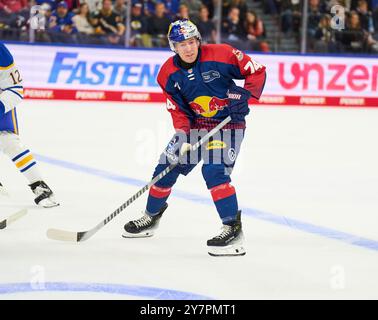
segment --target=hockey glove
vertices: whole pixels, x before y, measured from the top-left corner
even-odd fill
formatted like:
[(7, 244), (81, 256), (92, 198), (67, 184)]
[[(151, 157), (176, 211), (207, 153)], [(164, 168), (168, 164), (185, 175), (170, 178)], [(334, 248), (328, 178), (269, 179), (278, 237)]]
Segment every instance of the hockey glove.
[(185, 154), (190, 152), (191, 148), (191, 144), (189, 143), (190, 139), (189, 135), (183, 132), (180, 131), (175, 133), (168, 145), (164, 151), (162, 156), (166, 158), (164, 159), (169, 161), (168, 162), (172, 164), (174, 163), (178, 163), (180, 158), (183, 158)]
[(250, 110), (248, 104), (248, 100), (251, 96), (251, 93), (247, 90), (241, 87), (235, 85), (227, 91), (229, 101), (227, 109), (231, 117), (233, 122), (241, 122), (245, 120), (245, 116), (249, 114)]

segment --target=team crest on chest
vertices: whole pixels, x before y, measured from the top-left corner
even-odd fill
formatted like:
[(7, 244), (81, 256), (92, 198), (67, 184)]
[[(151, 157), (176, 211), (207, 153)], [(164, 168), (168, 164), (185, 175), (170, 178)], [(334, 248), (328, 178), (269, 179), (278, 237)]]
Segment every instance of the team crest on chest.
[(205, 72), (201, 74), (204, 82), (207, 83), (212, 81), (218, 78), (220, 78), (220, 74), (219, 72), (214, 70), (210, 70), (210, 71)]

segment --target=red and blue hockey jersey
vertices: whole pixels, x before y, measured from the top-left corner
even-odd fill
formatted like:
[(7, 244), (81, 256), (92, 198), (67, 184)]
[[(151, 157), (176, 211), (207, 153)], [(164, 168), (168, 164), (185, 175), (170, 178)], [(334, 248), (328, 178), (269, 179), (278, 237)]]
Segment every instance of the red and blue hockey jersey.
[[(245, 79), (244, 88), (248, 90), (254, 99), (259, 99), (264, 88), (266, 77), (265, 67), (258, 63), (242, 52), (228, 45), (222, 44), (201, 45), (199, 52), (199, 57), (192, 68), (186, 69), (180, 67), (178, 54), (169, 58), (162, 67), (159, 72), (157, 80), (167, 99), (167, 109), (171, 113), (175, 129), (187, 132), (191, 129), (210, 129), (224, 119), (228, 114), (224, 108), (228, 106), (228, 90), (236, 85), (232, 79)], [(245, 128), (245, 123), (234, 123), (230, 122), (224, 129)]]

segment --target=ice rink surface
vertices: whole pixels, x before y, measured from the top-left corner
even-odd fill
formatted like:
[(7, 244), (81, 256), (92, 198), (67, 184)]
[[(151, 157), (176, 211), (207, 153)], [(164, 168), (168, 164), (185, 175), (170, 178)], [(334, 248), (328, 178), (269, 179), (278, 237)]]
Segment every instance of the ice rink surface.
[(10, 198), (0, 197), (0, 220), (21, 208), (28, 208), (27, 215), (0, 232), (0, 299), (218, 299), (378, 299), (378, 147), (378, 109), (287, 107), (254, 107), (248, 118), (246, 136), (232, 177), (241, 208), (247, 253), (244, 257), (214, 258), (207, 255), (206, 240), (219, 232), (221, 224), (198, 166), (189, 176), (179, 178), (156, 236), (148, 239), (123, 239), (121, 235), (124, 223), (139, 216), (145, 205), (146, 194), (138, 200), (86, 242), (75, 244), (53, 241), (46, 238), (46, 230), (51, 227), (77, 231), (91, 229), (149, 181), (158, 158), (173, 132), (170, 116), (161, 104), (90, 102), (24, 101), (18, 112), (21, 137), (39, 161), (40, 168), (46, 181), (55, 192), (62, 206), (51, 209), (40, 209), (34, 206), (32, 195), (24, 178), (4, 155), (0, 154), (0, 180), (11, 194)]

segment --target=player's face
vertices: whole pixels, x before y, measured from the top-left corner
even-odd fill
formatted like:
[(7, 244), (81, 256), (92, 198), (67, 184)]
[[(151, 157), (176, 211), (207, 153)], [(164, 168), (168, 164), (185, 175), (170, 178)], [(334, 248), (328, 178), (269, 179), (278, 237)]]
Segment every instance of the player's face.
[(191, 38), (184, 41), (180, 42), (175, 45), (175, 48), (177, 53), (184, 62), (189, 63), (193, 63), (197, 58), (199, 46), (199, 41), (195, 38)]

